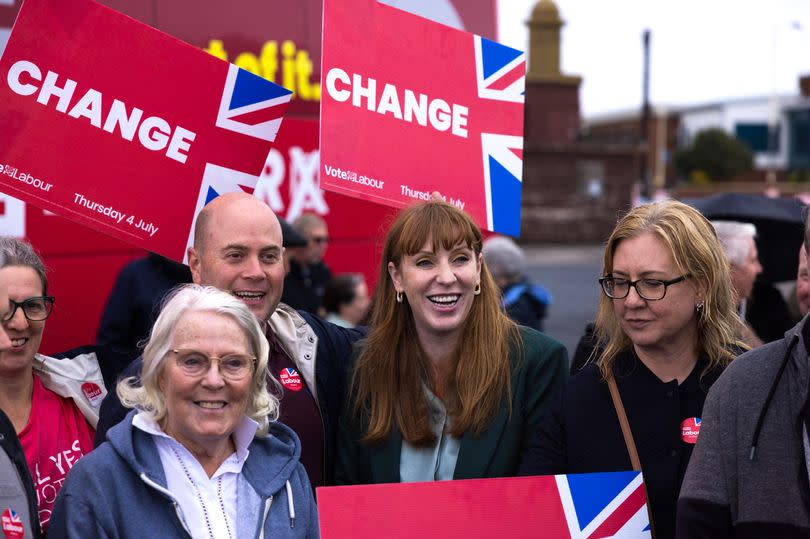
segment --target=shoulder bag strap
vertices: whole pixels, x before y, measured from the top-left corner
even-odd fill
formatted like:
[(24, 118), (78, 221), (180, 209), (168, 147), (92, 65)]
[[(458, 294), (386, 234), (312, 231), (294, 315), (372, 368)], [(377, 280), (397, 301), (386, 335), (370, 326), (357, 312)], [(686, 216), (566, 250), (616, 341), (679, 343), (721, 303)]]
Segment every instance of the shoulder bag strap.
[[(634, 471), (642, 471), (640, 461), (628, 420), (615, 379), (611, 374), (606, 381), (608, 386), (615, 409), (617, 413), (625, 443), (631, 462)], [(651, 537), (655, 539), (655, 534), (652, 514), (651, 503), (647, 495), (646, 503), (650, 525)], [(645, 491), (647, 490), (645, 484)]]
[(614, 376), (610, 376), (607, 381), (608, 386), (611, 396), (621, 427), (626, 447), (628, 451), (632, 466), (634, 471), (641, 471), (641, 466), (637, 451), (627, 417), (618, 389)]

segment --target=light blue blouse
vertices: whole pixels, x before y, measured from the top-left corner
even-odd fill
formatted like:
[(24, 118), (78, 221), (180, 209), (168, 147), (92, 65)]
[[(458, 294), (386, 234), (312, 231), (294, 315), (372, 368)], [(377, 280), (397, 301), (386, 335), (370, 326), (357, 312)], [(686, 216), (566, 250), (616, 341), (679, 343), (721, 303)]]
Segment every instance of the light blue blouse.
[(448, 431), (450, 427), (450, 420), (443, 402), (424, 385), (423, 386), (428, 402), (428, 406), (431, 417), (430, 426), (437, 440), (433, 446), (423, 447), (415, 447), (403, 439), (400, 458), (400, 482), (420, 482), (453, 479), (454, 472), (458, 457), (460, 445), (460, 440), (452, 436)]

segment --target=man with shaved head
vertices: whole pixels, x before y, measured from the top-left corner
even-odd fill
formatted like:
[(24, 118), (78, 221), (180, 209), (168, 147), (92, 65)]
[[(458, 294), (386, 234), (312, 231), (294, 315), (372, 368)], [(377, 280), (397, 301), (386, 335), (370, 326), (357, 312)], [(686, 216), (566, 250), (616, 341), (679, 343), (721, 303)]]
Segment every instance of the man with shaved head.
[(283, 242), (281, 225), (270, 207), (259, 199), (245, 193), (228, 193), (216, 198), (201, 210), (196, 223), (194, 245), (188, 249), (188, 260), (194, 283), (214, 286), (240, 298), (260, 321), (266, 321), (277, 308), (282, 294), (285, 272), (282, 258)]
[[(270, 207), (260, 200), (246, 193), (230, 193), (219, 196), (204, 207), (197, 217), (194, 242), (188, 251), (188, 261), (194, 283), (216, 287), (237, 297), (245, 303), (265, 328), (270, 347), (268, 369), (281, 383), (281, 421), (294, 429), (301, 439), (302, 451), (301, 460), (314, 487), (332, 483), (335, 436), (338, 416), (342, 409), (352, 345), (363, 333), (338, 327), (305, 312), (299, 312), (280, 302), (285, 275), (283, 259), (284, 241), (281, 224)], [(128, 411), (120, 404), (113, 390), (102, 406), (96, 440), (97, 445), (105, 440), (107, 429), (123, 419)], [(141, 362), (139, 358), (123, 375), (138, 374)]]

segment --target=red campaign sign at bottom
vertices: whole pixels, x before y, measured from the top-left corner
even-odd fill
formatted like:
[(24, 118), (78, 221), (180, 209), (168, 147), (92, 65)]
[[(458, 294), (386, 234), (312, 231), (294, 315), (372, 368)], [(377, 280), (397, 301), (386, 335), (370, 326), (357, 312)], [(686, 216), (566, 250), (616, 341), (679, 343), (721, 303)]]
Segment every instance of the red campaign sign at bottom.
[(446, 530), (452, 530), (452, 536), (469, 538), (484, 537), (535, 538), (539, 536), (559, 538), (597, 538), (602, 537), (651, 538), (644, 485), (640, 471), (604, 473), (446, 481), (422, 483), (384, 484), (317, 488), (320, 530), (322, 539), (340, 538), (369, 539), (383, 537), (424, 537), (447, 536)]

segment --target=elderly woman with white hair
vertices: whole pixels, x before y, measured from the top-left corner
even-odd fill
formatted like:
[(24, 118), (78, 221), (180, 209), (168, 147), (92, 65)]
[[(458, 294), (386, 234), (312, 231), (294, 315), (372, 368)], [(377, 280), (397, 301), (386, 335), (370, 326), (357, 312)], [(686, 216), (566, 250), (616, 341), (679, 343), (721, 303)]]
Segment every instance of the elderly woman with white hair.
[(547, 310), (552, 300), (551, 294), (543, 286), (531, 283), (525, 273), (525, 255), (523, 251), (512, 239), (502, 236), (493, 236), (484, 241), (482, 251), (485, 261), (502, 293), (502, 304), (508, 315), (516, 323), (542, 331), (543, 327), (543, 320), (547, 314)]
[(266, 390), (268, 343), (252, 312), (239, 299), (210, 287), (186, 284), (170, 294), (153, 328), (145, 350), (140, 387), (134, 387), (128, 378), (119, 383), (118, 393), (124, 403), (137, 409), (108, 433), (108, 441), (78, 463), (69, 474), (54, 508), (48, 537), (179, 537), (206, 538), (277, 537), (318, 537), (317, 515), (309, 481), (299, 459), (301, 446), (295, 433), (277, 421), (279, 401)]

